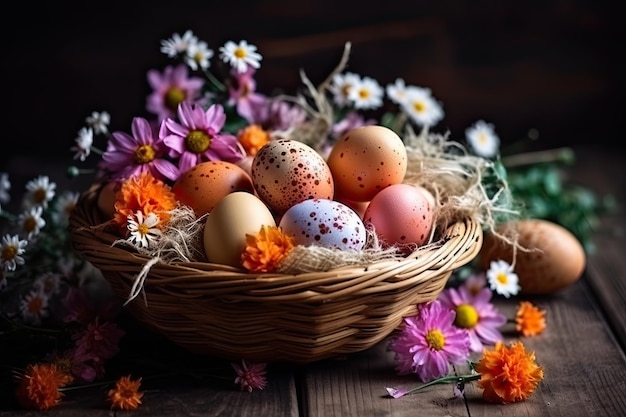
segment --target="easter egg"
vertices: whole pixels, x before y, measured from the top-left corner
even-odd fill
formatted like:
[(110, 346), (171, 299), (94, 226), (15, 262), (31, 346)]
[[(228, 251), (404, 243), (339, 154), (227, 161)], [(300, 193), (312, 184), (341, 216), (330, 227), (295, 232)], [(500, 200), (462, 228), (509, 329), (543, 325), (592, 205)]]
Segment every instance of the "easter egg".
[[(516, 250), (514, 272), (518, 275), (521, 294), (548, 294), (556, 292), (574, 283), (581, 277), (586, 265), (586, 258), (583, 246), (571, 232), (562, 226), (553, 222), (541, 219), (524, 219), (503, 224), (496, 229), (496, 233), (503, 236), (512, 236), (511, 232), (515, 230), (518, 236), (517, 241), (520, 247)], [(486, 233), (479, 257), (482, 266), (485, 270), (489, 268), (491, 261), (503, 260), (513, 265), (513, 245), (493, 233)]]
[(243, 168), (233, 163), (222, 161), (205, 161), (196, 165), (179, 177), (172, 187), (172, 191), (179, 202), (192, 208), (198, 217), (210, 212), (221, 199), (228, 194), (237, 191), (253, 192), (254, 188), (251, 178)]
[(252, 162), (251, 169), (251, 176), (258, 195), (267, 205), (277, 213), (284, 213), (289, 207), (308, 199), (317, 198), (334, 199), (334, 183), (331, 171), (322, 156), (311, 147), (300, 141), (287, 139), (277, 139), (267, 143), (259, 149)]
[(275, 219), (267, 206), (257, 197), (251, 193), (243, 191), (236, 191), (225, 196), (216, 204), (207, 217), (203, 233), (204, 250), (209, 262), (241, 267), (242, 263), (241, 256), (246, 244), (246, 234), (254, 234), (259, 232), (262, 226), (276, 226)]
[(369, 201), (380, 191), (390, 185), (401, 183), (406, 173), (408, 161), (406, 149), (402, 140), (394, 131), (383, 126), (372, 125), (355, 128), (347, 132), (339, 138), (330, 151), (327, 161), (335, 182), (335, 194), (348, 201), (362, 202)]
[(279, 224), (284, 233), (293, 237), (295, 243), (306, 246), (315, 245), (345, 250), (350, 249), (359, 250), (363, 248), (366, 242), (366, 229), (360, 217), (353, 209), (338, 201), (326, 199), (308, 199), (292, 206), (281, 217)]
[(407, 252), (427, 242), (432, 228), (434, 216), (434, 208), (431, 201), (432, 196), (427, 195), (421, 188), (408, 184), (402, 183), (388, 186), (376, 194), (369, 203), (363, 216), (363, 220), (366, 225), (372, 227), (385, 246), (397, 246)]

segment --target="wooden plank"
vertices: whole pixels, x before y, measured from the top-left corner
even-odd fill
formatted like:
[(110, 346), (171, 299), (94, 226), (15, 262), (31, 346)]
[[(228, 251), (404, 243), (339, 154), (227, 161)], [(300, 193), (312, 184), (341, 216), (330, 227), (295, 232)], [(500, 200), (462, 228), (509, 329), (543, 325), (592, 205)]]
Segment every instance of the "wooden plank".
[[(326, 361), (306, 367), (303, 382), (302, 406), (306, 416), (315, 417), (380, 415), (393, 416), (414, 416), (417, 409), (425, 415), (440, 416), (550, 415), (588, 416), (593, 415), (626, 415), (626, 403), (619, 388), (626, 377), (626, 360), (607, 325), (585, 281), (580, 281), (550, 297), (516, 298), (494, 300), (499, 309), (509, 317), (514, 316), (517, 302), (528, 299), (547, 311), (548, 328), (544, 334), (531, 338), (522, 339), (527, 349), (535, 351), (538, 363), (544, 367), (545, 378), (528, 401), (502, 406), (484, 403), (481, 398), (482, 392), (472, 383), (466, 390), (466, 402), (454, 398), (451, 385), (430, 387), (423, 392), (392, 400), (386, 396), (385, 386), (414, 386), (419, 384), (414, 378), (396, 376), (393, 360), (383, 343), (371, 350), (353, 355), (345, 360)], [(507, 341), (517, 340), (512, 323), (503, 329)]]

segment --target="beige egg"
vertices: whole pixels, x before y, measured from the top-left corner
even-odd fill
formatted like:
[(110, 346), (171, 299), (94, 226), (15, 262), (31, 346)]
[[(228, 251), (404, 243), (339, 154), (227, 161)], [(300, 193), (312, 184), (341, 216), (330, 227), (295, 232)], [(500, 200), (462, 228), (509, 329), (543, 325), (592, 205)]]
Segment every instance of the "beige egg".
[(241, 256), (246, 244), (246, 234), (257, 234), (263, 225), (270, 226), (275, 226), (276, 222), (269, 208), (257, 197), (251, 193), (243, 191), (236, 191), (226, 195), (218, 202), (207, 217), (204, 230), (204, 249), (209, 262), (241, 267)]
[[(583, 246), (573, 234), (561, 225), (543, 219), (526, 219), (502, 225), (497, 229), (497, 233), (509, 235), (509, 231), (517, 227), (518, 237), (518, 243), (524, 250), (517, 249), (514, 271), (519, 276), (520, 293), (527, 294), (548, 294), (556, 292), (576, 282), (583, 274), (586, 264), (586, 258)], [(491, 261), (502, 260), (512, 264), (513, 258), (513, 246), (491, 233), (486, 233), (479, 258), (482, 267), (487, 271)]]

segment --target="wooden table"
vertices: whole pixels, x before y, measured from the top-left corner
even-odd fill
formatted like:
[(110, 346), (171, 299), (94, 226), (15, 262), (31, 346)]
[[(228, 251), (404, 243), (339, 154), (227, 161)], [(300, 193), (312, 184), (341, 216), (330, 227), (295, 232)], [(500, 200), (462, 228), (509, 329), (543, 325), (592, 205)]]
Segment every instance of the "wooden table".
[[(461, 416), (626, 416), (626, 248), (626, 215), (623, 211), (603, 218), (603, 224), (615, 233), (599, 233), (593, 237), (598, 250), (588, 256), (586, 271), (579, 281), (551, 296), (522, 297), (547, 310), (548, 329), (540, 336), (522, 339), (528, 349), (535, 351), (538, 363), (545, 368), (545, 377), (531, 398), (524, 402), (505, 405), (488, 404), (481, 400), (481, 391), (473, 384), (467, 385), (465, 399), (455, 399), (451, 385), (441, 385), (398, 399), (388, 398), (385, 387), (415, 385), (417, 381), (396, 375), (392, 358), (383, 343), (369, 350), (344, 357), (303, 365), (269, 364), (268, 385), (264, 391), (241, 392), (233, 388), (233, 373), (228, 361), (190, 355), (158, 336), (138, 328), (128, 333), (121, 354), (111, 363), (110, 374), (122, 370), (144, 377), (142, 388), (146, 391), (141, 405), (132, 416), (324, 416)], [(612, 193), (623, 208), (626, 204), (623, 182), (625, 156), (606, 149), (577, 148), (578, 161), (570, 173), (571, 178), (601, 193)], [(0, 387), (0, 416), (104, 416), (117, 415), (108, 410), (103, 398), (106, 387), (100, 386), (67, 392), (62, 405), (45, 413), (19, 411), (13, 400), (10, 377), (4, 374)], [(495, 299), (497, 307), (509, 317), (513, 316), (519, 297)], [(153, 375), (177, 369), (177, 374), (159, 377)], [(519, 339), (505, 328), (506, 341)], [(2, 363), (10, 362), (9, 352), (1, 352)], [(139, 357), (150, 358), (154, 363), (137, 362)]]

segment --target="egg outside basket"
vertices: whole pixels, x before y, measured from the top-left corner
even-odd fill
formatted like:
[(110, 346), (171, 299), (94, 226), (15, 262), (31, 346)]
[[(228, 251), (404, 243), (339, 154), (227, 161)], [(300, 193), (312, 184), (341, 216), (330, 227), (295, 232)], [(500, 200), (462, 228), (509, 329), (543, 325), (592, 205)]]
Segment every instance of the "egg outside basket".
[[(243, 359), (271, 362), (305, 363), (366, 350), (386, 338), (402, 323), (403, 317), (415, 314), (417, 304), (437, 299), (452, 271), (471, 261), (480, 252), (483, 236), (481, 226), (475, 219), (467, 218), (449, 226), (442, 236), (440, 245), (424, 250), (418, 250), (405, 259), (376, 262), (365, 268), (350, 266), (338, 268), (329, 271), (291, 275), (249, 273), (226, 266), (200, 262), (171, 264), (160, 261), (153, 265), (143, 285), (143, 294), (126, 305), (132, 316), (145, 326), (162, 334), (190, 352), (236, 360)], [(139, 254), (127, 246), (111, 245), (120, 237), (100, 226), (105, 220), (97, 206), (100, 185), (95, 184), (81, 195), (70, 219), (70, 229), (74, 251), (99, 269), (110, 283), (115, 294), (124, 300), (128, 298), (136, 276), (151, 258)]]

